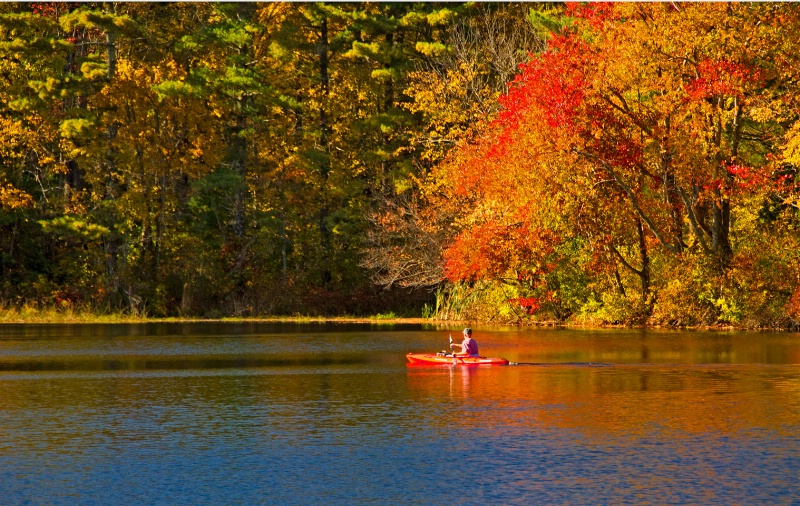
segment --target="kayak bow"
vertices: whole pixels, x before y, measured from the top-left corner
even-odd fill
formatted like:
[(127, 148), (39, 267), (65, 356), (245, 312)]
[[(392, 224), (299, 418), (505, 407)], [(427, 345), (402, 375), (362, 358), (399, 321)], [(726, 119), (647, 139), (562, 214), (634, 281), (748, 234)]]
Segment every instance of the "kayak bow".
[(509, 360), (502, 358), (473, 357), (463, 356), (455, 356), (455, 362), (453, 355), (441, 353), (432, 354), (416, 353), (408, 353), (406, 356), (410, 365), (451, 365), (455, 363), (461, 365), (509, 365)]

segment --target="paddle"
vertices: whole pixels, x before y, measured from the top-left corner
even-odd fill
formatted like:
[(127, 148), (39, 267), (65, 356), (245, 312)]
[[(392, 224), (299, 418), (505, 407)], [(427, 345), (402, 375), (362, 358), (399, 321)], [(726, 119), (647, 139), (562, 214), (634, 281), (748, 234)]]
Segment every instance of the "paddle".
[[(457, 365), (458, 363), (458, 358), (456, 355), (454, 350), (452, 350), (452, 346), (451, 347), (451, 352), (453, 355), (453, 365)], [(449, 341), (451, 345), (452, 345), (453, 342), (452, 337), (453, 336), (449, 335)], [(463, 364), (463, 360), (462, 358), (462, 362)]]

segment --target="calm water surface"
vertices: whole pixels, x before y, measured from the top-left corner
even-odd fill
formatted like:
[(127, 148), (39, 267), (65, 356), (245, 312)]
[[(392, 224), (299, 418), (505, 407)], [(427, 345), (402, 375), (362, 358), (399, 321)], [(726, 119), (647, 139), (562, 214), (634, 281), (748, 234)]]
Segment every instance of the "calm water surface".
[(0, 325), (0, 504), (364, 504), (464, 503), (531, 504), (800, 504), (800, 334), (475, 328), (482, 355), (504, 357), (519, 364), (502, 367), (406, 367), (404, 354), (410, 351), (437, 351), (446, 347), (448, 333), (459, 336), (459, 329), (409, 326), (234, 324), (152, 324), (140, 325)]

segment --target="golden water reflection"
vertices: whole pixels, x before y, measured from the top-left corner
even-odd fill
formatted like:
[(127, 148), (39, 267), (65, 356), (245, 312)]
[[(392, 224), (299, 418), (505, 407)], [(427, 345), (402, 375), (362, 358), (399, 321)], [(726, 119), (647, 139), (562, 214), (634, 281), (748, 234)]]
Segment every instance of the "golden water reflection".
[(483, 354), (501, 356), (523, 365), (479, 367), (406, 367), (405, 352), (440, 349), (448, 334), (423, 330), (357, 329), (280, 332), (265, 328), (218, 326), (153, 332), (137, 327), (130, 336), (115, 328), (112, 334), (71, 328), (61, 336), (53, 326), (19, 335), (0, 328), (0, 488), (11, 503), (101, 503), (104, 496), (135, 503), (188, 503), (201, 492), (209, 503), (231, 503), (234, 489), (243, 503), (289, 502), (301, 496), (311, 503), (452, 503), (451, 490), (440, 486), (461, 479), (465, 468), (476, 470), (467, 489), (476, 503), (616, 504), (621, 503), (797, 503), (796, 482), (800, 465), (800, 346), (796, 334), (584, 332), (476, 329)]
[[(730, 433), (745, 430), (765, 429), (796, 433), (800, 424), (800, 366), (674, 366), (642, 365), (579, 366), (510, 366), (503, 368), (474, 367), (408, 368), (408, 383), (411, 394), (436, 399), (445, 391), (451, 400), (492, 405), (494, 410), (491, 416), (499, 424), (512, 427), (539, 426), (561, 429), (576, 429), (594, 437), (615, 434), (641, 435), (653, 431), (679, 433)], [(476, 421), (468, 418), (455, 422), (470, 425)]]

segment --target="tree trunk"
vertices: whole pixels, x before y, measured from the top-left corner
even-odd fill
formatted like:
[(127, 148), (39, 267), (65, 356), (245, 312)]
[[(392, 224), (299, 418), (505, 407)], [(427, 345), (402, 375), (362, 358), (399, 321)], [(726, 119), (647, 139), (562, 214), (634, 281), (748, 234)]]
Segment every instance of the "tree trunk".
[(244, 237), (246, 220), (245, 206), (247, 195), (247, 166), (245, 158), (246, 154), (246, 148), (244, 142), (238, 134), (243, 130), (243, 119), (237, 119), (237, 126), (234, 130), (233, 143), (231, 147), (233, 160), (232, 165), (234, 171), (239, 177), (239, 184), (235, 191), (233, 208), (233, 232), (235, 237), (240, 238)]
[(117, 59), (116, 58), (115, 33), (113, 30), (109, 30), (106, 34), (107, 65), (107, 77), (110, 82), (114, 76), (116, 68)]
[[(723, 194), (720, 189), (715, 189), (714, 194), (714, 201), (712, 211), (712, 243), (711, 248), (715, 255), (718, 263), (718, 267), (722, 272), (728, 268), (732, 254), (732, 249), (729, 238), (731, 205), (729, 196)], [(714, 143), (717, 147), (717, 153), (714, 159), (713, 180), (723, 182), (725, 189), (730, 188), (733, 182), (732, 176), (724, 165), (724, 157), (721, 150), (724, 128), (721, 118), (717, 117), (715, 127)], [(735, 156), (734, 151), (736, 150), (738, 130), (737, 124), (740, 123), (741, 108), (737, 106), (736, 118), (734, 122), (733, 145), (731, 156)]]
[(330, 151), (329, 144), (330, 126), (326, 108), (328, 103), (329, 95), (329, 55), (328, 22), (327, 18), (323, 18), (320, 27), (320, 34), (317, 48), (319, 59), (321, 85), (323, 98), (319, 114), (320, 142), (320, 148), (323, 152), (322, 160), (319, 168), (322, 181), (321, 190), (321, 203), (319, 213), (319, 219), (320, 245), (322, 258), (326, 260), (321, 272), (321, 281), (323, 286), (328, 285), (332, 279), (331, 270), (326, 266), (331, 254), (331, 232), (328, 226), (327, 220), (330, 213), (327, 192), (328, 180), (330, 172)]
[(638, 273), (641, 281), (641, 301), (647, 308), (648, 315), (652, 309), (648, 302), (650, 290), (651, 278), (649, 253), (648, 252), (645, 237), (645, 230), (640, 219), (636, 219), (636, 223), (638, 236), (638, 244), (641, 267)]

